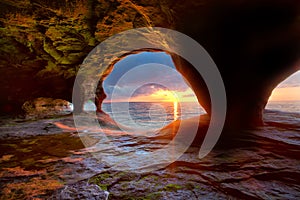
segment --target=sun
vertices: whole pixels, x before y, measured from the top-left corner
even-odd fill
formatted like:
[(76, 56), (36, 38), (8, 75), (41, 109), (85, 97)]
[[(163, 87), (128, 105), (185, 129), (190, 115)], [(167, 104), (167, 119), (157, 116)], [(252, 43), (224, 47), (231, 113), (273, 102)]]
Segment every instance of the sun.
[(185, 90), (171, 90), (164, 88), (156, 88), (153, 92), (153, 89), (151, 85), (151, 90), (140, 94), (135, 96), (135, 95), (132, 96), (129, 101), (132, 102), (175, 102), (179, 103), (188, 102), (198, 102), (197, 98), (192, 89), (190, 88), (189, 88)]
[(178, 98), (175, 92), (169, 90), (165, 90), (161, 89), (157, 91), (156, 91), (150, 95), (151, 99), (154, 99), (158, 101), (167, 102), (178, 102)]

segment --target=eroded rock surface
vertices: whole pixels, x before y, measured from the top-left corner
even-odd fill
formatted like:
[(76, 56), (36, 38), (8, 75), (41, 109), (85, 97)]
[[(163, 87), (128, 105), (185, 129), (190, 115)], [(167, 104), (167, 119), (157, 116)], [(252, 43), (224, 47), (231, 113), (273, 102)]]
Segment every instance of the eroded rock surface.
[[(108, 37), (122, 31), (134, 28), (153, 25), (160, 26), (169, 26), (168, 18), (163, 10), (158, 6), (158, 2), (154, 1), (149, 3), (139, 1), (140, 5), (133, 1), (109, 0), (62, 0), (64, 1), (57, 0), (53, 1), (43, 0), (31, 1), (27, 0), (20, 2), (6, 0), (0, 2), (0, 42), (1, 46), (0, 51), (1, 96), (0, 101), (1, 114), (19, 113), (24, 102), (30, 99), (40, 97), (47, 97), (63, 99), (68, 101), (72, 101), (72, 91), (75, 76), (82, 61), (95, 46)], [(150, 16), (155, 16), (150, 20)]]
[[(1, 198), (8, 199), (49, 198), (47, 197), (59, 198), (61, 194), (85, 197), (87, 191), (91, 190), (97, 200), (97, 192), (109, 191), (109, 199), (231, 199), (299, 199), (300, 195), (299, 181), (300, 159), (298, 152), (300, 151), (300, 139), (299, 114), (281, 113), (269, 111), (265, 115), (266, 126), (253, 130), (233, 133), (242, 137), (228, 138), (226, 142), (220, 143), (204, 160), (198, 157), (200, 143), (190, 148), (176, 161), (160, 169), (142, 173), (136, 171), (116, 171), (103, 159), (97, 160), (92, 153), (98, 153), (104, 155), (124, 156), (128, 153), (142, 154), (154, 151), (167, 145), (174, 136), (172, 130), (161, 132), (154, 137), (152, 136), (123, 134), (112, 126), (107, 127), (101, 131), (81, 128), (86, 137), (90, 136), (91, 145), (85, 148), (75, 131), (74, 125), (70, 116), (66, 118), (41, 120), (34, 122), (1, 125), (1, 147), (4, 151), (0, 151), (0, 192)], [(118, 149), (114, 148), (106, 149), (97, 148), (97, 137), (101, 138), (101, 134), (106, 134)], [(18, 131), (22, 132), (25, 127), (31, 127), (31, 130), (35, 130), (35, 136), (27, 131), (30, 136), (20, 138)], [(68, 133), (59, 133), (59, 128), (48, 128), (48, 132), (41, 132), (42, 127), (49, 127), (49, 124), (56, 124)], [(93, 185), (98, 185), (101, 190)]]
[[(300, 51), (300, 34), (299, 23), (300, 4), (298, 0), (267, 0), (241, 1), (235, 0), (225, 1), (187, 1), (183, 2), (168, 0), (137, 1), (133, 0), (69, 0), (57, 1), (39, 0), (31, 1), (27, 0), (20, 2), (5, 0), (0, 3), (0, 45), (0, 73), (2, 77), (0, 82), (2, 94), (0, 100), (1, 115), (21, 112), (21, 106), (28, 98), (45, 97), (58, 98), (71, 101), (74, 79), (80, 64), (87, 54), (98, 44), (107, 38), (119, 32), (133, 28), (155, 26), (175, 29), (189, 35), (205, 47), (216, 63), (224, 80), (228, 101), (228, 112), (226, 124), (228, 128), (235, 128), (253, 125), (258, 125), (262, 123), (262, 111), (272, 90), (277, 84), (299, 68), (296, 63), (299, 59)], [(190, 65), (174, 55), (173, 58), (177, 68), (190, 83), (203, 107), (210, 113), (210, 98), (201, 75), (197, 74)], [(98, 97), (96, 103), (100, 104), (105, 97), (101, 84), (96, 92)], [(106, 68), (101, 75), (106, 76), (110, 69)], [(98, 112), (102, 106), (97, 105)]]
[(61, 99), (43, 98), (38, 98), (30, 101), (26, 101), (21, 108), (25, 111), (27, 119), (42, 118), (60, 116), (69, 114), (73, 111), (72, 110), (70, 102)]
[(57, 192), (48, 199), (56, 200), (54, 199), (61, 200), (68, 200), (79, 199), (98, 200), (107, 200), (108, 198), (109, 193), (107, 191), (103, 191), (98, 185), (93, 184), (89, 184), (84, 181), (71, 185), (68, 185), (62, 189), (58, 192)]

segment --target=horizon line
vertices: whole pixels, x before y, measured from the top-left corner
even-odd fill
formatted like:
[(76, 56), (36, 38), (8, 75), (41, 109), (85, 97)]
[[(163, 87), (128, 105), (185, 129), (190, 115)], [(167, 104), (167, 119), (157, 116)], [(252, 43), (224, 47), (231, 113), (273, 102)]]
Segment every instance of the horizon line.
[(196, 103), (200, 104), (199, 103), (198, 101), (104, 101), (101, 103), (172, 103), (176, 102), (179, 103), (177, 102), (184, 103)]

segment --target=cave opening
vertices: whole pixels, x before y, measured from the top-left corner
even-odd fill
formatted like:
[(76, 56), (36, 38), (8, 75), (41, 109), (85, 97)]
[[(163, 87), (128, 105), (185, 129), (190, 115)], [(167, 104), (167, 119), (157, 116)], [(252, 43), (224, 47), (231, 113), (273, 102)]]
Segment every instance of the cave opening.
[(287, 78), (279, 84), (277, 86), (272, 92), (272, 93), (265, 108), (267, 110), (274, 110), (284, 112), (300, 113), (300, 70), (298, 70), (298, 71), (294, 73)]
[(185, 119), (207, 113), (198, 102), (197, 97), (193, 90), (183, 76), (177, 70), (170, 55), (164, 52), (157, 52), (143, 51), (136, 53), (127, 55), (113, 64), (113, 68), (107, 77), (103, 81), (102, 86), (105, 97), (101, 103), (101, 110), (110, 116), (113, 120), (122, 125), (128, 127), (137, 127), (148, 130), (153, 129), (158, 129), (162, 128), (170, 123), (179, 119)]
[(40, 98), (36, 98), (29, 100), (27, 100), (22, 106), (23, 111), (25, 112), (25, 116), (27, 119), (38, 118), (47, 118), (51, 117), (62, 116), (70, 114), (73, 112), (73, 104), (70, 102), (66, 100), (46, 97), (38, 97)]

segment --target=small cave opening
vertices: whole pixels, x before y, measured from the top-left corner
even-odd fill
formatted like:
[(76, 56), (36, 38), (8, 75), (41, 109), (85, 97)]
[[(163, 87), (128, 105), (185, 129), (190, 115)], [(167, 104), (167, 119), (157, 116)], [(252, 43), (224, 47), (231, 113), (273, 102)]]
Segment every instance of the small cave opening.
[(174, 64), (171, 56), (165, 52), (157, 52), (143, 51), (136, 53), (127, 55), (122, 58), (113, 64), (113, 68), (102, 83), (103, 90), (105, 97), (101, 105), (101, 110), (109, 116), (120, 125), (133, 128), (138, 127), (145, 130), (160, 129), (172, 122), (181, 119), (186, 119), (207, 113), (199, 103), (196, 95), (193, 90), (180, 72), (178, 72)]
[(272, 92), (272, 93), (265, 108), (267, 110), (273, 110), (283, 112), (296, 113), (300, 113), (300, 70), (298, 70), (298, 71), (294, 73), (287, 78), (279, 84), (277, 86)]
[[(38, 97), (40, 98), (36, 98), (26, 101), (22, 106), (22, 108), (25, 113), (26, 118), (47, 118), (51, 117), (68, 115), (74, 112), (74, 107), (73, 103), (63, 99), (59, 99), (44, 97)], [(96, 107), (95, 103), (91, 100), (89, 100), (83, 103), (83, 111), (88, 112), (92, 112), (96, 111)]]
[[(88, 100), (84, 102), (83, 107), (83, 111), (89, 112), (93, 112), (97, 110), (96, 106), (93, 100)], [(73, 113), (74, 110), (74, 106), (75, 105), (71, 104), (71, 109)]]
[(40, 98), (36, 98), (26, 101), (22, 106), (22, 108), (25, 113), (26, 118), (30, 119), (33, 118), (46, 118), (66, 115), (71, 114), (73, 110), (73, 106), (71, 102), (68, 101), (63, 99), (59, 99), (44, 97), (38, 97)]

